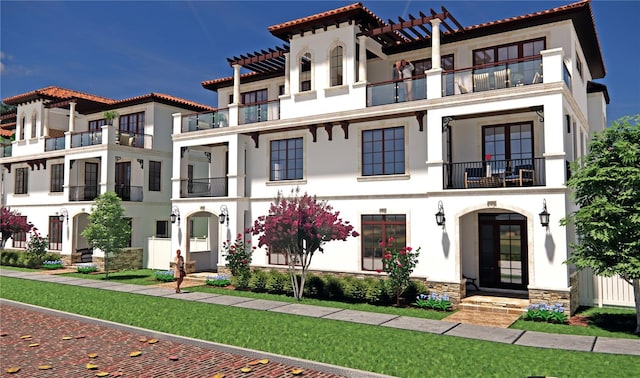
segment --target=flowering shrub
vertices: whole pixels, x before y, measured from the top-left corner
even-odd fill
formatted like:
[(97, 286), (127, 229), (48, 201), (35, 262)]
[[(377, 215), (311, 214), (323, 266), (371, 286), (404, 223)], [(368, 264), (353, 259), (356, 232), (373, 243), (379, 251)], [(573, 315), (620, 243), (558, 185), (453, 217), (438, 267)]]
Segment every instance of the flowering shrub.
[(48, 238), (40, 235), (37, 228), (33, 227), (31, 231), (31, 235), (29, 240), (27, 243), (27, 253), (34, 257), (38, 262), (42, 261), (46, 253), (46, 250), (48, 246)]
[(98, 271), (97, 265), (94, 263), (81, 263), (76, 265), (78, 274), (79, 273), (87, 274), (89, 273)]
[(568, 317), (565, 313), (565, 308), (560, 304), (551, 305), (542, 303), (543, 304), (531, 304), (528, 306), (524, 315), (524, 320), (535, 321), (541, 321), (545, 322), (562, 324), (567, 322)]
[(237, 234), (236, 239), (233, 243), (229, 240), (223, 243), (223, 252), (222, 256), (226, 258), (227, 261), (226, 266), (230, 269), (233, 276), (245, 276), (250, 274), (250, 264), (252, 260), (252, 253), (254, 248), (250, 248), (250, 240), (243, 241), (242, 234)]
[(452, 302), (447, 294), (440, 295), (436, 293), (432, 293), (428, 295), (426, 294), (421, 294), (416, 297), (415, 306), (422, 308), (426, 308), (443, 311), (450, 311), (452, 308)]
[(225, 287), (230, 285), (230, 276), (226, 275), (219, 275), (215, 276), (207, 276), (206, 280), (205, 281), (206, 285), (218, 287)]
[(388, 276), (392, 292), (395, 293), (397, 305), (400, 301), (400, 297), (410, 283), (410, 276), (417, 263), (420, 250), (420, 248), (414, 250), (408, 246), (403, 247), (400, 249), (392, 248), (394, 239), (390, 237), (385, 245), (384, 241), (379, 244), (385, 249), (382, 259), (383, 265), (383, 270), (378, 272), (384, 271)]
[(154, 276), (155, 280), (165, 282), (171, 282), (175, 280), (174, 275), (174, 271), (170, 269), (169, 270), (163, 271), (156, 271), (154, 272)]
[(46, 269), (59, 269), (63, 267), (63, 264), (61, 260), (47, 260), (42, 263), (42, 267)]

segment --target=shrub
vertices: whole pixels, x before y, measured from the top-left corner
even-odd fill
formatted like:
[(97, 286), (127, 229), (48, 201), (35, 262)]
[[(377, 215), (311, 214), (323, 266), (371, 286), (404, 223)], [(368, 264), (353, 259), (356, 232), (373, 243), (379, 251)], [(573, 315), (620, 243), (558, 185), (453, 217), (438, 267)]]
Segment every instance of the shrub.
[(317, 298), (322, 298), (324, 294), (325, 283), (322, 277), (309, 273), (306, 278), (305, 293), (304, 291), (305, 296)]
[(42, 262), (42, 268), (47, 269), (58, 269), (63, 268), (63, 265), (61, 260), (47, 260)]
[(255, 270), (252, 274), (248, 282), (248, 286), (252, 291), (261, 292), (265, 292), (267, 289), (267, 281), (269, 277), (267, 273), (261, 270)]
[(163, 282), (172, 282), (175, 280), (174, 275), (174, 271), (170, 269), (169, 270), (163, 271), (156, 271), (154, 272), (154, 276), (155, 280)]
[(0, 264), (10, 266), (15, 266), (18, 257), (18, 253), (14, 251), (2, 251), (0, 255)]
[(450, 311), (452, 308), (452, 304), (447, 294), (440, 295), (436, 293), (432, 293), (429, 295), (425, 294), (421, 294), (416, 297), (416, 302), (415, 304), (417, 307), (443, 311)]
[(38, 257), (32, 254), (28, 253), (20, 253), (18, 256), (15, 266), (30, 268), (36, 268), (40, 266), (40, 261)]
[(94, 263), (81, 263), (76, 265), (78, 274), (79, 273), (88, 274), (88, 273), (97, 272), (98, 270), (97, 265)]
[(367, 290), (365, 296), (367, 303), (374, 304), (380, 304), (384, 303), (385, 296), (384, 291), (384, 280), (380, 279), (376, 279), (369, 277), (365, 278), (365, 282), (367, 282)]
[(551, 305), (542, 303), (544, 304), (531, 304), (527, 307), (526, 311), (523, 316), (524, 320), (533, 321), (541, 321), (545, 322), (562, 324), (567, 322), (568, 317), (565, 313), (565, 308), (560, 304)]
[(413, 250), (410, 246), (405, 246), (400, 249), (393, 247), (394, 238), (390, 237), (386, 243), (384, 241), (379, 244), (385, 249), (382, 259), (383, 265), (383, 271), (387, 273), (389, 281), (396, 299), (396, 304), (399, 304), (401, 296), (411, 281), (410, 276), (418, 260), (418, 256), (420, 252), (420, 248)]
[(27, 243), (27, 253), (35, 261), (36, 265), (40, 265), (43, 260), (46, 253), (46, 249), (48, 248), (48, 237), (42, 237), (38, 231), (38, 229), (34, 227), (31, 231), (31, 235), (29, 240)]
[(215, 276), (208, 276), (205, 281), (206, 285), (218, 287), (225, 287), (231, 285), (230, 276), (226, 275), (217, 275)]
[(426, 287), (422, 282), (414, 280), (411, 280), (408, 285), (403, 294), (403, 297), (408, 299), (413, 298), (415, 298), (421, 294), (426, 294), (428, 293), (428, 289)]
[[(250, 266), (252, 259), (252, 249), (250, 245), (250, 240), (244, 241), (242, 235), (243, 234), (237, 234), (236, 239), (233, 243), (229, 240), (223, 243), (223, 248), (222, 255), (227, 261), (226, 265), (230, 270), (232, 275), (235, 276), (250, 274)], [(244, 278), (248, 281), (248, 277)]]
[(345, 298), (344, 287), (344, 282), (340, 278), (333, 276), (325, 276), (324, 293), (324, 297), (328, 299), (341, 301)]
[(289, 291), (291, 286), (289, 276), (285, 274), (278, 271), (269, 271), (266, 286), (267, 291), (271, 293), (281, 294)]
[(248, 289), (249, 287), (249, 282), (251, 278), (252, 275), (250, 271), (246, 272), (244, 272), (241, 274), (237, 276), (233, 275), (231, 278), (231, 283), (235, 288), (240, 289)]

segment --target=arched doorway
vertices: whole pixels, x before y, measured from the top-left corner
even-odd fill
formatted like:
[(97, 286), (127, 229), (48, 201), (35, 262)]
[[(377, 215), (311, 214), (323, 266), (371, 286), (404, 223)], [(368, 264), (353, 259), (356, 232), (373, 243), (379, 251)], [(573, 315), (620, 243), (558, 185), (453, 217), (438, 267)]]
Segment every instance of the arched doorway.
[(188, 216), (187, 221), (187, 233), (188, 237), (186, 243), (186, 260), (194, 263), (194, 272), (213, 272), (217, 271), (218, 259), (218, 244), (219, 246), (218, 229), (219, 222), (217, 216), (209, 212), (198, 212)]

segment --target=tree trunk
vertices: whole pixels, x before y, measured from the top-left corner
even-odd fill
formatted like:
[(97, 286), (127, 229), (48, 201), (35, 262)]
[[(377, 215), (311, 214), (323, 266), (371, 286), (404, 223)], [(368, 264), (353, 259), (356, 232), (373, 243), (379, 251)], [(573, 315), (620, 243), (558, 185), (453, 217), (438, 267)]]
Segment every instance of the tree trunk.
[(105, 279), (108, 279), (108, 271), (109, 273), (108, 266), (108, 256), (107, 252), (104, 253), (105, 269)]
[(635, 333), (640, 336), (640, 279), (636, 278), (637, 279), (634, 279), (632, 284), (634, 291), (634, 295), (636, 311), (636, 323), (637, 321)]

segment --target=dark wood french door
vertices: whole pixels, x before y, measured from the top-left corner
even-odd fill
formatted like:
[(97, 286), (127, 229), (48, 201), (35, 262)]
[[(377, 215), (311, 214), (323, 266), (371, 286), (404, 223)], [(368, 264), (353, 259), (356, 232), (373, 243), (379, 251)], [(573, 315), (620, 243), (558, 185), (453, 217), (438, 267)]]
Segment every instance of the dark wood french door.
[(481, 287), (522, 290), (526, 290), (528, 283), (527, 264), (528, 258), (526, 224), (526, 217), (519, 214), (507, 213), (503, 214), (479, 214), (479, 264), (480, 272), (479, 283)]

